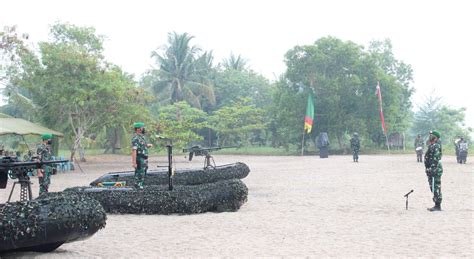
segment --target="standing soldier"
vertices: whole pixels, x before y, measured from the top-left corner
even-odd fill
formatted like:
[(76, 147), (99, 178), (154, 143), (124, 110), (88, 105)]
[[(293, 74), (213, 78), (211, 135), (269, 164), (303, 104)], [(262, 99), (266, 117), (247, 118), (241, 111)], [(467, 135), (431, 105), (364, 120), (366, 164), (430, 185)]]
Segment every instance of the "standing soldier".
[[(51, 159), (51, 150), (52, 138), (52, 134), (44, 134), (42, 135), (42, 139), (43, 143), (38, 146), (37, 151), (38, 159), (43, 162), (46, 161), (50, 161)], [(42, 165), (41, 169), (38, 169), (38, 174), (37, 174), (39, 182), (39, 196), (43, 193), (47, 193), (49, 188), (50, 182), (50, 178), (52, 170), (51, 166), (47, 165)]]
[(423, 158), (422, 160), (424, 145), (425, 145), (422, 137), (420, 136), (422, 135), (418, 135), (416, 139), (415, 140), (414, 145), (417, 157), (417, 162), (423, 162)]
[(458, 136), (454, 141), (456, 155), (456, 159), (459, 164), (460, 162), (460, 158), (459, 147), (459, 143), (461, 139), (461, 136)]
[(353, 162), (358, 162), (360, 146), (360, 142), (357, 131), (356, 133), (355, 131), (353, 134), (353, 136), (350, 140), (351, 150), (352, 148), (353, 154)]
[(459, 157), (458, 162), (462, 164), (464, 163), (465, 165), (466, 161), (468, 152), (468, 144), (464, 138), (462, 137), (461, 136), (459, 143), (458, 141)]
[(144, 182), (145, 178), (148, 167), (148, 149), (151, 145), (146, 142), (144, 134), (145, 134), (145, 126), (143, 122), (134, 122), (134, 128), (135, 132), (132, 138), (132, 165), (135, 170), (135, 182), (136, 180), (135, 187), (143, 190)]
[(427, 175), (430, 189), (433, 194), (433, 200), (436, 206), (427, 209), (430, 211), (441, 211), (442, 194), (441, 191), (441, 178), (443, 171), (441, 160), (442, 154), (442, 147), (440, 141), (440, 133), (434, 130), (430, 132), (429, 141), (429, 145), (426, 153), (424, 162), (425, 166), (425, 171)]

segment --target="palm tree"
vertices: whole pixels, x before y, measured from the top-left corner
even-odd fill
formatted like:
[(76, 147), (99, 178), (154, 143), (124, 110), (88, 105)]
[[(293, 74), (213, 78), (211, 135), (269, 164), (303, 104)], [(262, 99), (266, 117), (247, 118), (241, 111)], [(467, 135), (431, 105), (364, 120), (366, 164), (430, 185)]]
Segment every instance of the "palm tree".
[(159, 66), (158, 80), (153, 85), (153, 91), (157, 94), (163, 94), (169, 97), (169, 102), (173, 103), (181, 101), (186, 101), (195, 107), (201, 108), (201, 102), (200, 97), (204, 96), (211, 104), (215, 104), (215, 98), (212, 86), (207, 81), (209, 80), (203, 80), (199, 69), (202, 68), (202, 63), (206, 61), (212, 63), (212, 55), (206, 52), (201, 56), (199, 56), (201, 49), (196, 46), (190, 46), (190, 42), (194, 37), (186, 33), (180, 34), (174, 32), (168, 34), (168, 44), (161, 48), (162, 54), (155, 51), (152, 52), (152, 57), (156, 57), (156, 61)]
[(226, 70), (229, 69), (237, 70), (242, 71), (247, 69), (247, 60), (241, 57), (240, 55), (236, 57), (233, 53), (231, 53), (229, 58), (228, 59), (224, 58), (222, 64), (222, 65)]

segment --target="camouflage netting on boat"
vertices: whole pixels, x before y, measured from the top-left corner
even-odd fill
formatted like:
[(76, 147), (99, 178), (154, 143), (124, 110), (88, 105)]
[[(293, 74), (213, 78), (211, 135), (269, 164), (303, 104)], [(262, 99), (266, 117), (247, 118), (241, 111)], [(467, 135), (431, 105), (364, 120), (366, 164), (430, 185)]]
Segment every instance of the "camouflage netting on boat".
[[(249, 167), (243, 163), (239, 162), (233, 164), (218, 166), (214, 168), (202, 169), (184, 169), (176, 170), (175, 174), (173, 177), (173, 183), (176, 185), (196, 185), (206, 183), (211, 183), (224, 180), (237, 179), (241, 179), (246, 177), (250, 171)], [(119, 172), (109, 173), (97, 179), (90, 184), (92, 186), (96, 186), (100, 183), (107, 182), (118, 182), (125, 181), (127, 186), (134, 186), (135, 182), (133, 170), (126, 172)], [(149, 171), (146, 176), (145, 181), (145, 185), (162, 185), (168, 183), (168, 171), (164, 169), (162, 170)]]
[(126, 187), (113, 188), (93, 187), (77, 187), (66, 189), (65, 192), (71, 192), (82, 193), (99, 201), (108, 213), (142, 214), (170, 214), (174, 213), (183, 214), (189, 214), (200, 213), (210, 211), (222, 212), (227, 211), (237, 211), (241, 206), (247, 200), (248, 190), (246, 186), (241, 180), (235, 179), (199, 185), (187, 186), (183, 185), (175, 186), (173, 190), (169, 191), (167, 185), (153, 186), (147, 186), (142, 190)]
[(89, 237), (106, 225), (106, 214), (100, 203), (93, 199), (72, 193), (48, 193), (42, 195), (37, 200), (9, 203), (0, 205), (0, 252), (19, 250), (30, 251), (44, 251), (53, 250), (64, 243), (80, 240)]

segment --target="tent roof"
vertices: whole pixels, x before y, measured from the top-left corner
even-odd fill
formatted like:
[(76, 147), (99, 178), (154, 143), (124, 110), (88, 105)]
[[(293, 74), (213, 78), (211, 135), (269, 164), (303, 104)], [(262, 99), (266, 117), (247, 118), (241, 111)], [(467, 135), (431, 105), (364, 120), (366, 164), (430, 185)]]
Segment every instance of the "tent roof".
[(12, 134), (23, 135), (41, 135), (46, 133), (50, 133), (61, 137), (65, 136), (61, 132), (55, 131), (23, 119), (15, 118), (0, 118), (0, 135)]

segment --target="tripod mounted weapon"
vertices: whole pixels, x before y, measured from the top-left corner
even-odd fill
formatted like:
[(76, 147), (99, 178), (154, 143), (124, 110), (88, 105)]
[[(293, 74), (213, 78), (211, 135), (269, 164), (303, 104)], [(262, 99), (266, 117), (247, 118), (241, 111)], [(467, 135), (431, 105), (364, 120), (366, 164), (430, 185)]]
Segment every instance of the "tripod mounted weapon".
[(15, 187), (18, 183), (20, 186), (20, 201), (32, 200), (31, 182), (28, 173), (35, 169), (39, 169), (44, 165), (49, 165), (53, 164), (69, 162), (68, 160), (61, 160), (39, 161), (19, 161), (17, 157), (11, 157), (7, 156), (0, 159), (0, 189), (5, 189), (8, 181), (8, 176), (12, 179), (19, 179), (13, 185), (7, 202), (10, 202)]
[(230, 148), (238, 148), (241, 146), (226, 146), (208, 147), (204, 148), (199, 146), (194, 146), (187, 148), (183, 149), (184, 154), (185, 153), (189, 153), (189, 161), (192, 161), (193, 157), (196, 156), (205, 156), (204, 167), (204, 169), (211, 168), (215, 168), (216, 166), (215, 162), (211, 154), (210, 153), (221, 149)]

